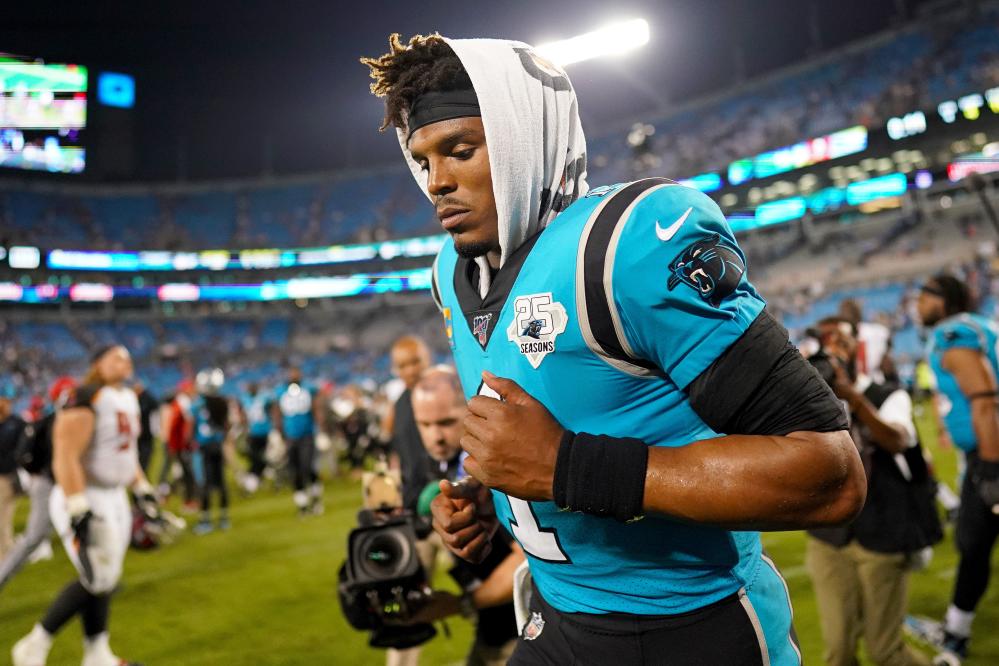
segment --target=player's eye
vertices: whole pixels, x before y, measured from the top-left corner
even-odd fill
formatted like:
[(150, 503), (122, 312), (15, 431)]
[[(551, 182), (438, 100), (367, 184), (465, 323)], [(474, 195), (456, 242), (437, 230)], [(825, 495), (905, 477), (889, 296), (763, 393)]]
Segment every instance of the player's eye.
[(462, 160), (466, 160), (471, 158), (475, 151), (474, 147), (462, 150), (454, 151), (452, 154), (452, 156)]
[(417, 164), (421, 170), (425, 172), (429, 170), (429, 165), (427, 161), (425, 160), (418, 160)]

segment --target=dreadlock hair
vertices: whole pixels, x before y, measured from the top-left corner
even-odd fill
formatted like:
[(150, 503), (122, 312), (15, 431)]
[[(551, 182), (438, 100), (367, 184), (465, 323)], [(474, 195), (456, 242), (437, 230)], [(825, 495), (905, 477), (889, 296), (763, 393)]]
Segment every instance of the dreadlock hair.
[(379, 57), (363, 57), (359, 61), (370, 68), (370, 75), (374, 82), (370, 87), (373, 94), (385, 98), (386, 110), (383, 122), (379, 130), (383, 131), (391, 125), (401, 129), (406, 127), (406, 117), (415, 99), (426, 92), (439, 92), (472, 88), (472, 83), (459, 58), (439, 34), (435, 33), (427, 36), (414, 35), (406, 45), (401, 41), (399, 32), (389, 36), (389, 52)]
[(976, 308), (975, 300), (968, 285), (961, 280), (948, 273), (941, 273), (932, 277), (932, 281), (937, 285), (944, 301), (945, 316), (949, 317), (960, 313), (971, 312)]

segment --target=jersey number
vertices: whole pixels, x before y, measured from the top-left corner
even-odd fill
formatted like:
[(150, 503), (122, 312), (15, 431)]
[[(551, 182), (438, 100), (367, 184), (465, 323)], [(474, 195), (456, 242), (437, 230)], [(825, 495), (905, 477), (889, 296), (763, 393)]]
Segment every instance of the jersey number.
[(132, 431), (132, 426), (127, 412), (117, 411), (118, 432), (124, 439), (123, 443), (119, 445), (118, 450), (121, 451), (126, 451), (130, 448)]
[[(541, 560), (558, 563), (569, 563), (569, 558), (562, 549), (555, 530), (551, 528), (541, 528), (529, 502), (506, 495), (513, 517), (510, 521), (510, 530), (525, 551), (534, 557)], [(499, 399), (499, 395), (483, 383), (478, 394)]]

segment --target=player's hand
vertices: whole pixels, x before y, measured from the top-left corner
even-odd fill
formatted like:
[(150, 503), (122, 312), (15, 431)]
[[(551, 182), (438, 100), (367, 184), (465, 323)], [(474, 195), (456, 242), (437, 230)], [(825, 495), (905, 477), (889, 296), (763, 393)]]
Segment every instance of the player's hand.
[(458, 557), (473, 563), (482, 562), (491, 550), (491, 541), (498, 527), (498, 521), (489, 489), (474, 479), (469, 478), (459, 483), (452, 483), (446, 480), (440, 482), (441, 493), (431, 502), (431, 511), (433, 527), (449, 550)]
[(551, 500), (554, 473), (559, 447), (564, 430), (547, 409), (512, 380), (498, 377), (488, 372), (483, 372), (484, 383), (499, 394), (501, 400), (481, 395), (472, 398), (468, 404), (469, 413), (464, 422), (465, 432), (460, 445), (469, 454), (463, 465), (467, 472), (487, 486), (524, 500), (535, 501)]
[(837, 357), (830, 357), (831, 364), (835, 373), (835, 379), (832, 388), (835, 395), (849, 405), (851, 410), (860, 395), (856, 389), (854, 383), (850, 380), (849, 375), (843, 363)]
[(149, 520), (158, 520), (160, 516), (160, 505), (155, 495), (151, 492), (140, 494), (135, 494), (134, 499), (137, 507)]
[(137, 508), (150, 520), (158, 520), (160, 516), (161, 510), (160, 504), (151, 485), (144, 479), (133, 485), (133, 498)]

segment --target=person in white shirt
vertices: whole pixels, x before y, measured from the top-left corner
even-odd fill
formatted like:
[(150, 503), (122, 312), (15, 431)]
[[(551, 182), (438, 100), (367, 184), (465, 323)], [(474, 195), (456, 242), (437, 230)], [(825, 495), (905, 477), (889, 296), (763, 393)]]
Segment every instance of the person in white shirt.
[(137, 441), (140, 430), (140, 411), (136, 393), (124, 383), (132, 376), (133, 366), (128, 350), (119, 344), (102, 348), (93, 355), (90, 368), (72, 403), (58, 413), (54, 424), (52, 469), (56, 485), (50, 499), (51, 521), (80, 577), (64, 588), (38, 624), (12, 648), (13, 666), (44, 666), (55, 635), (73, 616), (81, 615), (84, 632), (83, 666), (121, 666), (128, 663), (111, 653), (107, 629), (111, 595), (120, 578), (131, 535), (132, 516), (127, 489), (131, 489), (140, 505), (155, 509), (157, 505), (153, 490), (139, 465)]

